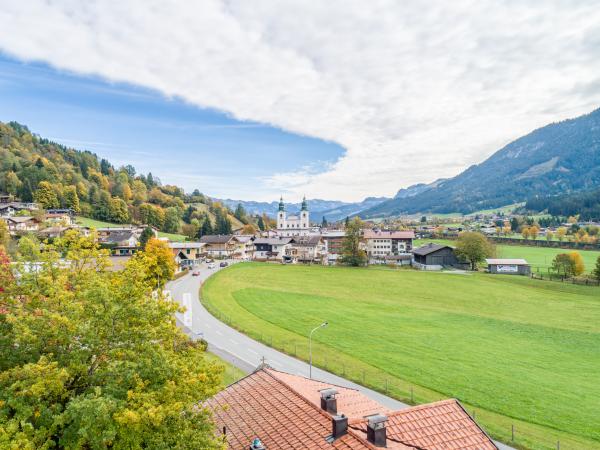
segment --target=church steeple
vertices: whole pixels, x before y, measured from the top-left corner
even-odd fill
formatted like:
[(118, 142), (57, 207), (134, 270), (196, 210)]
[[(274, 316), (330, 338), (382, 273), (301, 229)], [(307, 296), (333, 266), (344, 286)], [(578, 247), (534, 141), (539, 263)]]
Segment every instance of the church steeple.
[(285, 207), (282, 196), (280, 198), (279, 207), (279, 211), (285, 211)]
[(301, 211), (306, 211), (308, 210), (306, 198), (304, 195), (301, 207)]

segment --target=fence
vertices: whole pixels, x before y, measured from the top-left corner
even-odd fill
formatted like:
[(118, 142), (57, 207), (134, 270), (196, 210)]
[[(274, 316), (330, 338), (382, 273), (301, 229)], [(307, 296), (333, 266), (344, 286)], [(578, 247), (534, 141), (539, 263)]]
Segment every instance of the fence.
[[(339, 352), (332, 352), (324, 345), (313, 341), (313, 366), (344, 378), (353, 382), (391, 397), (409, 405), (414, 405), (448, 399), (446, 395), (398, 378), (388, 373)], [(518, 449), (538, 449), (551, 450), (563, 448), (576, 449), (586, 449), (591, 447), (577, 438), (572, 438), (550, 429), (534, 425), (463, 403), (467, 411), (492, 437)], [(231, 321), (230, 317), (217, 311), (210, 311), (218, 318), (225, 323), (240, 330), (253, 339), (289, 355), (308, 362), (309, 357), (307, 340), (278, 339), (269, 334), (254, 330), (243, 330)]]
[(531, 272), (531, 278), (541, 280), (554, 281), (573, 284), (579, 285), (592, 286), (600, 286), (600, 280), (596, 280), (591, 278), (585, 277), (570, 277), (554, 273), (549, 270), (546, 273), (537, 271), (538, 272)]

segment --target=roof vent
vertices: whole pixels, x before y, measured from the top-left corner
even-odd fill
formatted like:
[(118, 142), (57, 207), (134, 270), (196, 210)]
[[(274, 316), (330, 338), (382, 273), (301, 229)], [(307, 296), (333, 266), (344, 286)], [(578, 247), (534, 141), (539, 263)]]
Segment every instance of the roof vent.
[(252, 442), (249, 448), (251, 450), (266, 450), (266, 448), (263, 444), (259, 438), (255, 438)]
[(385, 415), (377, 414), (366, 417), (368, 421), (367, 428), (367, 440), (371, 443), (378, 447), (386, 447), (386, 429), (385, 422), (387, 421), (387, 417)]
[(337, 400), (335, 396), (338, 393), (336, 389), (332, 388), (328, 388), (326, 389), (320, 390), (321, 400), (320, 405), (321, 403), (321, 409), (331, 414), (337, 414)]

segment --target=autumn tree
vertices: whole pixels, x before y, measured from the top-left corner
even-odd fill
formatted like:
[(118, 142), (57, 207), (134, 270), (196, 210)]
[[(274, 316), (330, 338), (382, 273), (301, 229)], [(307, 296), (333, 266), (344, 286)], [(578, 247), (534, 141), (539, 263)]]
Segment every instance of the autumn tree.
[(486, 238), (483, 234), (476, 232), (462, 232), (459, 236), (456, 242), (456, 246), (455, 251), (456, 255), (459, 259), (463, 259), (469, 262), (472, 270), (476, 270), (477, 264), (484, 261), (487, 258), (494, 256), (495, 252), (494, 246)]
[(596, 261), (595, 267), (592, 273), (595, 279), (600, 283), (600, 257), (599, 255)]
[(565, 236), (567, 233), (567, 229), (564, 227), (559, 227), (556, 232), (556, 236), (559, 241), (560, 242), (562, 242), (564, 240)]
[[(106, 257), (90, 238), (71, 238), (45, 248), (38, 271), (28, 271), (18, 267), (18, 283), (8, 281), (0, 295), (0, 325), (2, 329), (0, 371), (0, 440), (11, 448), (28, 449), (56, 448), (79, 449), (129, 448), (222, 449), (223, 441), (215, 436), (208, 412), (199, 405), (218, 390), (221, 369), (204, 359), (204, 347), (191, 341), (176, 326), (173, 316), (179, 306), (159, 295), (153, 298), (154, 283), (149, 283), (148, 272), (153, 270), (143, 258), (132, 258), (123, 271), (110, 272), (102, 262)], [(82, 252), (94, 262), (75, 269), (72, 265), (59, 263), (63, 254), (74, 260), (80, 260)]]
[(49, 182), (45, 181), (41, 181), (38, 185), (37, 189), (34, 196), (35, 201), (40, 204), (45, 209), (59, 208), (59, 203), (57, 195), (52, 186)]
[(145, 249), (147, 242), (151, 239), (155, 237), (153, 228), (146, 226), (148, 227), (145, 227), (140, 236), (139, 240), (139, 244), (142, 249)]
[(80, 213), (79, 196), (78, 198), (77, 190), (75, 186), (66, 186), (63, 192), (64, 203), (65, 207), (72, 209), (76, 213)]
[(147, 283), (156, 287), (161, 287), (173, 277), (176, 267), (173, 255), (166, 242), (159, 240), (155, 238), (151, 238), (146, 244), (144, 250), (136, 253), (132, 259), (139, 261), (144, 266), (146, 279)]
[(551, 230), (547, 230), (546, 232), (546, 236), (545, 236), (547, 241), (549, 242), (553, 240), (554, 236), (554, 234)]
[(521, 230), (521, 233), (523, 237), (525, 240), (529, 239), (530, 235), (530, 228), (526, 226), (523, 226)]
[(570, 252), (569, 254), (569, 258), (570, 258), (573, 264), (573, 274), (574, 276), (578, 276), (584, 273), (585, 269), (585, 266), (583, 258), (580, 253), (576, 252)]
[(562, 275), (568, 277), (572, 276), (574, 273), (574, 263), (572, 259), (569, 254), (565, 253), (561, 253), (556, 255), (553, 260), (552, 264), (552, 268), (558, 275)]
[(364, 250), (360, 248), (360, 244), (361, 240), (363, 223), (359, 217), (356, 217), (348, 222), (345, 229), (345, 237), (342, 244), (342, 255), (339, 261), (343, 264), (351, 266), (364, 266), (367, 262), (367, 256)]

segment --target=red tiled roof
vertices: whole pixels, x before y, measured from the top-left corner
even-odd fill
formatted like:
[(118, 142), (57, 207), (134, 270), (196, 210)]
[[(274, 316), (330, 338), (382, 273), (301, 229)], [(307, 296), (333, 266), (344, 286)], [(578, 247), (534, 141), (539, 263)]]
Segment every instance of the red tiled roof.
[(365, 440), (353, 434), (349, 433), (330, 443), (325, 439), (331, 435), (331, 417), (314, 405), (266, 370), (259, 370), (228, 387), (207, 402), (207, 406), (213, 411), (213, 419), (219, 431), (226, 427), (226, 436), (228, 447), (232, 449), (248, 449), (253, 439), (259, 437), (267, 449), (304, 449), (308, 450), (325, 449), (369, 449), (374, 448)]
[(338, 412), (342, 413), (350, 419), (359, 418), (378, 413), (388, 414), (392, 411), (387, 409), (377, 402), (367, 397), (358, 390), (330, 384), (315, 380), (308, 379), (303, 377), (282, 372), (271, 369), (267, 369), (270, 374), (282, 381), (320, 409), (320, 390), (333, 387), (339, 392), (336, 396), (337, 400), (337, 408)]
[[(379, 413), (387, 415), (387, 448), (405, 450), (416, 449), (439, 450), (498, 450), (494, 444), (465, 411), (457, 400), (448, 400), (392, 412), (356, 390), (281, 372), (268, 368), (263, 368), (231, 385), (208, 401), (205, 405), (213, 411), (213, 420), (219, 433), (225, 426), (227, 444), (230, 449), (248, 449), (253, 439), (258, 436), (268, 450), (281, 449), (377, 449), (366, 438), (367, 422), (363, 416)], [(348, 433), (332, 442), (326, 440), (332, 433), (332, 417), (320, 408), (320, 390), (332, 387), (338, 391), (337, 398), (338, 412), (349, 417)]]
[[(407, 445), (418, 449), (439, 450), (462, 450), (466, 449), (477, 450), (497, 450), (496, 446), (479, 426), (472, 419), (457, 400), (450, 399), (443, 401), (417, 406), (394, 412), (388, 415), (386, 426), (388, 448), (397, 449), (404, 449)], [(349, 424), (351, 428), (358, 430), (366, 437), (367, 421), (362, 421)]]
[(414, 231), (383, 231), (365, 230), (363, 236), (366, 239), (414, 239), (415, 237)]

